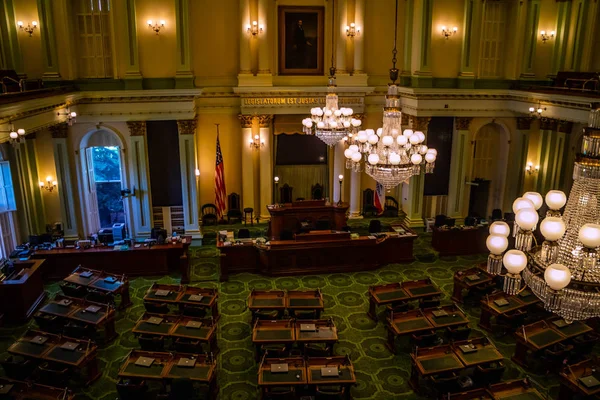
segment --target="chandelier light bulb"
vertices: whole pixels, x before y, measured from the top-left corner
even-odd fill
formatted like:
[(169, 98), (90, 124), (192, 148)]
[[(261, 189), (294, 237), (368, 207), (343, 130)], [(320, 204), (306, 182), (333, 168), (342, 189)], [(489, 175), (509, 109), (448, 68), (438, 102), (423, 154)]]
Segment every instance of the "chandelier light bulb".
[(406, 145), (408, 141), (407, 137), (402, 135), (403, 136), (398, 136), (396, 139), (398, 145), (403, 146), (405, 146)]
[(419, 135), (415, 134), (414, 134), (409, 137), (409, 140), (412, 145), (415, 145), (421, 142), (420, 141)]
[(344, 156), (349, 159), (352, 157), (353, 152), (352, 152), (349, 148), (344, 151)]
[(501, 255), (507, 249), (508, 245), (508, 240), (505, 236), (497, 235), (489, 235), (486, 240), (486, 245), (491, 254), (496, 255)]
[(548, 286), (552, 289), (557, 291), (563, 289), (568, 286), (571, 280), (571, 274), (570, 269), (563, 265), (555, 263), (548, 266), (544, 273), (544, 279)]
[(349, 148), (352, 152), (353, 153), (355, 153), (359, 151), (358, 146), (356, 145), (350, 145)]
[(395, 165), (396, 165), (400, 164), (401, 158), (399, 154), (395, 153), (391, 153), (389, 157), (390, 164)]
[(589, 223), (584, 225), (580, 228), (578, 237), (581, 242), (585, 247), (593, 249), (600, 246), (600, 225), (591, 223)]
[(147, 23), (150, 27), (153, 23), (153, 20), (147, 20)]
[(416, 153), (411, 156), (411, 162), (415, 165), (417, 165), (421, 163), (422, 161), (422, 156), (420, 154)]
[(388, 146), (388, 147), (392, 145), (394, 141), (392, 136), (388, 135), (382, 137), (382, 143), (384, 146)]
[(24, 26), (23, 25), (23, 22), (21, 21), (17, 21), (17, 25), (20, 27)]
[(71, 118), (75, 118), (77, 115), (77, 113), (75, 112), (70, 112), (70, 116)]
[(504, 254), (503, 259), (503, 263), (508, 272), (515, 275), (519, 274), (526, 267), (527, 263), (527, 257), (523, 251), (517, 250), (509, 250)]
[(12, 139), (17, 139), (19, 135), (18, 134), (17, 132), (13, 131), (12, 130), (9, 134), (9, 137)]
[(371, 165), (375, 165), (378, 164), (379, 160), (379, 156), (378, 155), (373, 153), (368, 156), (368, 161)]
[(526, 231), (530, 231), (534, 228), (538, 221), (539, 217), (536, 211), (529, 208), (525, 208), (518, 211), (515, 216), (515, 220), (520, 228)]
[(562, 218), (556, 217), (547, 217), (540, 223), (540, 230), (545, 239), (549, 241), (556, 241), (561, 238), (564, 234), (566, 230), (566, 226)]
[[(364, 143), (367, 142), (368, 138), (368, 135), (366, 131), (362, 130), (360, 131), (359, 131), (357, 135), (357, 139), (360, 143)], [(358, 151), (358, 148), (356, 148), (356, 151)]]
[(24, 136), (26, 132), (25, 129), (20, 128), (20, 129), (17, 130), (18, 135), (20, 136)]
[(407, 137), (407, 138), (413, 135), (413, 130), (409, 129), (405, 129), (403, 133), (403, 136)]
[(538, 210), (543, 204), (543, 199), (541, 195), (539, 193), (535, 192), (525, 192), (522, 197), (531, 200), (531, 201), (534, 205), (535, 209)]
[(543, 110), (542, 108), (538, 108), (537, 111), (538, 114), (542, 114)]
[(533, 107), (529, 107), (529, 112), (533, 113), (534, 111), (535, 113), (535, 108)]
[(419, 131), (418, 131), (414, 133), (418, 136), (419, 140), (419, 143), (421, 143), (425, 141), (425, 136), (423, 132)]
[(528, 199), (521, 197), (519, 197), (514, 201), (512, 205), (512, 209), (515, 214), (520, 210), (526, 208), (530, 208), (535, 210), (535, 207), (532, 201)]
[(566, 204), (567, 198), (564, 192), (557, 190), (552, 190), (547, 193), (545, 197), (545, 201), (547, 205), (550, 210), (558, 210), (562, 208)]
[(421, 145), (423, 146), (420, 146), (419, 152), (421, 155), (425, 155), (427, 153), (428, 147), (425, 145)]
[(508, 237), (510, 234), (510, 229), (509, 225), (505, 222), (501, 221), (496, 221), (491, 224), (489, 230), (490, 235), (495, 235), (499, 236)]
[(425, 160), (427, 163), (431, 163), (435, 162), (436, 158), (436, 155), (432, 153), (426, 153), (425, 156)]
[(377, 144), (379, 140), (379, 136), (375, 134), (368, 136), (368, 143), (372, 145), (373, 145)]
[(438, 154), (437, 150), (433, 148), (429, 148), (427, 151), (427, 153), (429, 153), (433, 154), (437, 156)]
[(354, 152), (352, 156), (352, 161), (357, 163), (358, 161), (359, 163), (362, 157), (361, 153), (357, 152)]

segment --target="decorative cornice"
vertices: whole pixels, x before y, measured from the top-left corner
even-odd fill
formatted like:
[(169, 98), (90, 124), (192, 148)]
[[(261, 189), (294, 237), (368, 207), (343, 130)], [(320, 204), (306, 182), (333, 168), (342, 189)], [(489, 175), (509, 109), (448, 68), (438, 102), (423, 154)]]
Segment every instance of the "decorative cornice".
[(431, 119), (431, 117), (422, 117), (410, 116), (409, 120), (413, 130), (417, 131), (421, 131), (423, 132), (427, 131), (429, 123)]
[(53, 139), (66, 139), (68, 136), (68, 124), (66, 123), (59, 123), (61, 124), (54, 125), (49, 127), (50, 132)]
[(457, 117), (456, 119), (455, 117), (455, 124), (456, 130), (468, 130), (470, 124), (472, 120), (472, 118)]
[(520, 130), (530, 130), (531, 126), (532, 119), (529, 117), (519, 117), (516, 119), (517, 123), (517, 129)]
[(146, 121), (127, 121), (127, 125), (130, 132), (130, 136), (144, 136), (146, 133)]
[(251, 128), (252, 125), (253, 115), (243, 114), (238, 114), (238, 118), (240, 121), (242, 129), (243, 128)]
[(568, 121), (564, 121), (560, 120), (558, 124), (558, 131), (564, 133), (570, 134), (572, 132), (573, 124), (573, 123)]
[(188, 120), (179, 120), (177, 121), (178, 129), (180, 135), (194, 135), (196, 131), (196, 127), (197, 123), (196, 119), (192, 119)]
[(557, 129), (558, 123), (559, 121), (555, 119), (549, 118), (542, 118), (540, 121), (540, 128), (541, 130), (545, 130), (556, 131)]
[(270, 115), (259, 115), (257, 116), (259, 120), (259, 126), (262, 128), (266, 128), (270, 127), (273, 121), (273, 116), (272, 114)]

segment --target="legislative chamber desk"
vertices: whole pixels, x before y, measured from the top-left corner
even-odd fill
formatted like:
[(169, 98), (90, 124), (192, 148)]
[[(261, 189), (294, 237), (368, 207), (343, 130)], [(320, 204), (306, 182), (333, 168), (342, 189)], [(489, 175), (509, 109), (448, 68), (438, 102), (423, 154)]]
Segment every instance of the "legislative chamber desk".
[(28, 260), (30, 261), (17, 262), (14, 264), (15, 270), (8, 278), (0, 282), (0, 314), (4, 314), (3, 321), (11, 323), (25, 321), (32, 315), (45, 298), (46, 294), (44, 290), (42, 275), (42, 268), (43, 260)]
[(452, 227), (448, 228), (442, 227), (437, 227), (433, 228), (432, 239), (432, 247), (439, 252), (439, 256), (451, 256), (475, 254), (488, 252), (486, 245), (486, 240), (489, 235), (488, 226), (479, 226), (477, 227)]
[[(287, 231), (294, 233), (304, 230), (315, 229), (316, 221), (328, 221), (331, 229), (340, 230), (346, 225), (346, 213), (348, 209), (348, 203), (343, 203), (342, 205), (328, 204), (323, 200), (313, 200), (297, 201), (277, 206), (267, 206), (268, 210), (271, 216), (268, 235), (273, 240), (277, 240), (281, 238), (282, 232)], [(302, 228), (307, 227), (307, 229)]]
[(130, 276), (155, 276), (168, 274), (170, 269), (178, 269), (181, 273), (181, 283), (189, 283), (190, 271), (188, 254), (190, 243), (183, 243), (156, 245), (149, 247), (142, 245), (138, 247), (130, 247), (126, 250), (116, 250), (112, 247), (103, 246), (86, 249), (65, 248), (46, 250), (36, 250), (32, 257), (33, 259), (46, 259), (42, 269), (44, 279), (62, 279), (81, 264), (83, 267), (96, 269), (110, 273), (123, 274)]
[(221, 253), (220, 267), (220, 280), (225, 281), (231, 273), (246, 272), (260, 273), (271, 276), (297, 275), (371, 270), (390, 263), (403, 263), (413, 261), (413, 242), (418, 235), (403, 226), (406, 234), (391, 232), (384, 233), (378, 238), (371, 236), (362, 236), (352, 239), (348, 232), (330, 231), (314, 231), (296, 235), (294, 240), (273, 240), (267, 245), (258, 245), (248, 242), (226, 246), (221, 241), (216, 244)]
[(5, 378), (0, 378), (0, 399), (29, 400), (33, 399), (40, 400), (73, 400), (74, 398), (72, 391), (65, 388), (57, 388), (30, 382), (21, 381)]

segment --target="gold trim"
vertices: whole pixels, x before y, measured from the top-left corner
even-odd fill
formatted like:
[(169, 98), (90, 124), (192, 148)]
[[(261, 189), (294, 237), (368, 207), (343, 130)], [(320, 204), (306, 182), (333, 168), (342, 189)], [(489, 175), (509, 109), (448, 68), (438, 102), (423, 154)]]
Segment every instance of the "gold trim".
[(590, 167), (600, 167), (600, 159), (595, 159), (583, 156), (584, 155), (577, 155), (576, 159), (576, 163), (577, 163), (583, 166)]

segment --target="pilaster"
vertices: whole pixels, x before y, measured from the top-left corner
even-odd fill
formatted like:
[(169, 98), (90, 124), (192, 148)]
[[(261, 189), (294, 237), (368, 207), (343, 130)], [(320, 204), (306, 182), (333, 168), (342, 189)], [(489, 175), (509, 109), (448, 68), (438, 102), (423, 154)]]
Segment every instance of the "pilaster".
[(415, 0), (414, 28), (412, 55), (412, 86), (417, 87), (431, 87), (433, 82), (431, 67), (431, 50), (432, 28), (433, 4), (433, 0)]
[(554, 40), (554, 44), (552, 58), (552, 66), (550, 75), (555, 76), (559, 71), (563, 70), (565, 63), (565, 58), (567, 50), (569, 30), (570, 30), (571, 14), (572, 3), (570, 1), (557, 3), (558, 8), (556, 26), (556, 34)]
[(251, 23), (250, 14), (250, 0), (240, 0), (240, 24), (239, 28), (240, 36), (240, 68), (238, 78), (238, 85), (242, 87), (243, 80), (252, 75), (251, 67), (250, 48), (250, 44), (249, 40), (251, 39), (246, 31), (246, 24)]
[(22, 57), (17, 34), (18, 34), (18, 29), (16, 25), (17, 18), (15, 16), (14, 11), (13, 0), (5, 0), (0, 3), (0, 25), (6, 26), (6, 31), (0, 30), (0, 40), (2, 40), (3, 44), (1, 49), (3, 53), (1, 58), (3, 65), (0, 65), (3, 69), (15, 70), (20, 77), (24, 74)]
[(130, 202), (134, 224), (133, 228), (135, 236), (148, 237), (150, 236), (152, 226), (151, 209), (151, 192), (149, 174), (146, 137), (146, 121), (128, 121), (127, 124), (130, 134), (130, 140), (129, 163), (131, 166), (131, 178), (132, 185), (135, 190), (135, 196), (130, 197)]
[(463, 38), (461, 56), (461, 66), (459, 76), (459, 86), (462, 88), (474, 88), (475, 74), (475, 68), (477, 64), (477, 55), (480, 42), (481, 22), (483, 18), (483, 11), (482, 2), (473, 0), (465, 0), (464, 11)]
[[(517, 117), (517, 129), (515, 133), (515, 138), (511, 142), (511, 146), (516, 154), (515, 157), (509, 156), (509, 160), (515, 160), (514, 166), (507, 176), (515, 184), (512, 188), (508, 186), (508, 196), (504, 197), (507, 198), (514, 199), (521, 196), (524, 191), (525, 171), (527, 164), (527, 157), (529, 145), (529, 139), (532, 119), (527, 117)], [(514, 164), (509, 162), (509, 166)]]
[(42, 78), (48, 80), (58, 80), (61, 78), (59, 73), (55, 33), (51, 2), (50, 0), (37, 0), (39, 19), (39, 27), (42, 49), (42, 57), (44, 68)]
[(67, 137), (68, 139), (68, 127), (67, 123), (63, 123), (49, 127), (53, 144), (54, 160), (57, 177), (57, 189), (60, 203), (61, 215), (61, 220), (65, 237), (68, 240), (74, 240), (78, 238), (78, 225), (76, 217), (76, 209), (74, 197), (72, 180), (70, 174), (71, 168), (68, 150)]
[[(423, 227), (423, 208), (424, 186), (424, 178), (423, 173), (410, 178), (409, 184), (403, 183), (402, 192), (402, 208), (406, 215), (405, 223), (410, 227)], [(422, 131), (426, 136), (431, 117), (421, 117), (409, 116), (410, 125), (414, 131)]]
[[(552, 183), (552, 179), (555, 173), (554, 168), (556, 160), (556, 150), (559, 140), (557, 132), (558, 126), (558, 120), (547, 118), (542, 118), (540, 122), (540, 134), (538, 146), (539, 150), (539, 160), (540, 169), (536, 181), (536, 191), (540, 193), (545, 193), (549, 190)], [(564, 138), (562, 141), (564, 147)]]
[(197, 122), (194, 118), (190, 120), (181, 120), (177, 121), (179, 136), (180, 166), (181, 170), (183, 208), (184, 212), (184, 227), (186, 234), (191, 236), (196, 239), (201, 237), (198, 220), (199, 220), (197, 201), (197, 188), (195, 171), (197, 167), (195, 135)]
[(255, 182), (255, 178), (257, 166), (255, 162), (256, 154), (254, 148), (248, 144), (253, 140), (253, 122), (254, 116), (241, 114), (237, 116), (240, 120), (242, 132), (242, 141), (240, 144), (242, 148), (242, 204), (242, 208), (253, 208), (256, 215), (260, 215), (259, 204), (256, 203), (257, 191)]
[(353, 54), (353, 75), (356, 76), (365, 74), (364, 67), (364, 40), (365, 22), (364, 18), (365, 14), (365, 0), (355, 0), (354, 18), (354, 22), (361, 31), (360, 35), (355, 36), (352, 40), (354, 53)]
[(337, 0), (336, 3), (337, 10), (332, 11), (337, 13), (335, 18), (336, 22), (333, 28), (336, 36), (335, 43), (336, 48), (331, 50), (336, 52), (335, 63), (337, 70), (337, 74), (343, 75), (348, 73), (346, 60), (347, 48), (346, 46), (347, 38), (345, 31), (345, 27), (348, 16), (348, 0)]
[(32, 235), (44, 233), (46, 231), (45, 224), (44, 208), (42, 194), (38, 182), (40, 182), (37, 165), (37, 157), (35, 147), (35, 133), (28, 134), (24, 143), (18, 144), (15, 148), (15, 153), (17, 164), (17, 168), (23, 201), (22, 211), (25, 216), (27, 235)]
[(140, 72), (139, 61), (137, 26), (137, 20), (135, 0), (126, 0), (125, 4), (126, 8), (127, 38), (127, 65), (125, 75), (125, 87), (128, 89), (142, 89), (142, 76)]
[(530, 0), (527, 5), (527, 15), (525, 33), (525, 42), (522, 66), (521, 67), (521, 79), (529, 79), (536, 78), (533, 69), (535, 58), (535, 52), (537, 41), (538, 24), (540, 9), (540, 0)]
[[(587, 0), (573, 0), (574, 16), (574, 28), (572, 44), (569, 50), (568, 58), (566, 64), (567, 70), (578, 71), (582, 71), (583, 69), (582, 60), (586, 43), (586, 38), (588, 35), (594, 37), (594, 27), (588, 28), (588, 15), (590, 2)], [(588, 53), (594, 50), (589, 50), (585, 53)]]
[(175, 0), (177, 49), (177, 66), (175, 80), (176, 84), (176, 88), (194, 88), (194, 77), (191, 68), (190, 39), (189, 8), (189, 0)]
[(403, 59), (403, 65), (401, 75), (401, 81), (403, 85), (408, 85), (410, 81), (412, 73), (412, 47), (413, 39), (414, 1), (416, 0), (405, 0), (404, 7), (404, 11), (403, 15), (404, 19), (403, 23), (404, 29)]
[(472, 118), (455, 118), (455, 125), (453, 133), (450, 170), (447, 215), (452, 218), (460, 220), (464, 219), (465, 215), (465, 210), (469, 207), (465, 207), (465, 192), (469, 189), (466, 183), (467, 169), (467, 163), (469, 156), (469, 128)]
[(273, 177), (273, 138), (272, 131), (273, 115), (258, 115), (259, 133), (260, 140), (264, 142), (264, 146), (259, 149), (259, 179), (260, 201), (260, 212), (256, 210), (255, 215), (260, 215), (261, 220), (267, 220), (271, 218), (266, 206), (273, 203), (273, 191), (272, 187)]

